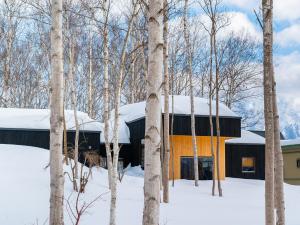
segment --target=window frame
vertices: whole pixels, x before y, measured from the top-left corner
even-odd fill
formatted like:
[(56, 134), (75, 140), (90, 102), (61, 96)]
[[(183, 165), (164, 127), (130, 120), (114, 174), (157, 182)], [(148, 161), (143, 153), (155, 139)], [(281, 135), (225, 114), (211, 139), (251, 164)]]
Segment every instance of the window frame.
[(296, 166), (299, 170), (300, 168), (300, 159), (299, 157), (296, 161)]
[[(242, 157), (241, 160), (242, 161), (241, 168), (242, 173), (249, 173), (251, 174), (256, 173), (256, 158), (254, 157)], [(244, 167), (243, 164), (243, 159), (247, 159), (245, 158), (249, 159), (252, 159), (253, 161), (253, 170), (247, 171), (249, 170), (244, 170), (245, 165)]]

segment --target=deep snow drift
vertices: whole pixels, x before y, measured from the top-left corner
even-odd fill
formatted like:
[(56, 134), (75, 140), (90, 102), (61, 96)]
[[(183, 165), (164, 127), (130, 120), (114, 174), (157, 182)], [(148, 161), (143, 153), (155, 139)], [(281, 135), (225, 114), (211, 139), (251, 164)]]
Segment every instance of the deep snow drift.
[[(183, 180), (175, 182), (175, 188), (170, 188), (171, 204), (161, 204), (161, 225), (168, 225), (239, 225), (264, 225), (264, 181), (233, 179), (227, 178), (223, 185), (224, 198), (210, 197), (211, 181), (200, 182), (200, 188), (193, 187), (193, 182)], [(0, 191), (1, 195), (0, 208), (0, 225), (26, 225), (39, 224), (44, 224), (48, 217), (49, 203), (49, 169), (44, 169), (48, 162), (49, 152), (46, 150), (30, 147), (7, 145), (0, 145), (0, 162), (1, 180)], [(119, 183), (117, 219), (118, 225), (140, 225), (142, 220), (143, 200), (143, 178), (125, 175), (121, 184)], [(107, 225), (109, 216), (109, 193), (107, 187), (107, 172), (103, 169), (93, 169), (93, 179), (87, 184), (87, 189), (81, 202), (89, 202), (102, 194), (100, 199), (94, 204), (82, 218), (81, 225)], [(300, 208), (300, 186), (285, 185), (286, 201), (286, 211), (287, 225), (300, 225), (300, 220), (299, 212)], [(71, 182), (65, 177), (65, 198), (69, 197), (72, 192)], [(129, 172), (132, 176), (140, 172), (138, 168), (130, 168)], [(72, 225), (67, 212), (65, 212), (65, 225)]]

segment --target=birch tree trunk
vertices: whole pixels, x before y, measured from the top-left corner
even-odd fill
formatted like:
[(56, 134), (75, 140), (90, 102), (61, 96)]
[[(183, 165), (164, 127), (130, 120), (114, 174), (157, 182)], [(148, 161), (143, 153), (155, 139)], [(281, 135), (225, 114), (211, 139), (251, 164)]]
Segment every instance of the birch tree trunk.
[(274, 225), (274, 131), (273, 124), (274, 126), (273, 117), (273, 95), (272, 91), (273, 81), (272, 77), (273, 65), (272, 59), (273, 41), (273, 33), (272, 22), (273, 16), (272, 7), (273, 3), (272, 0), (262, 0), (263, 20), (263, 30), (264, 64), (264, 104), (265, 126), (265, 131), (266, 135), (265, 142), (265, 203), (265, 225)]
[(192, 142), (193, 146), (194, 162), (194, 173), (195, 185), (197, 188), (198, 184), (199, 177), (198, 164), (198, 158), (197, 147), (196, 138), (195, 127), (194, 100), (194, 95), (193, 91), (194, 91), (193, 85), (192, 68), (192, 56), (190, 42), (189, 28), (187, 15), (188, 13), (188, 0), (185, 0), (184, 11), (184, 38), (185, 38), (188, 62), (188, 72), (190, 88), (190, 92), (191, 112), (191, 122)]
[(164, 0), (164, 24), (163, 31), (164, 45), (163, 52), (164, 74), (164, 124), (163, 128), (164, 128), (163, 134), (164, 142), (164, 147), (163, 168), (163, 202), (168, 204), (169, 200), (169, 163), (170, 153), (169, 132), (169, 82), (168, 61), (168, 6), (168, 1)]
[(69, 70), (68, 77), (71, 90), (71, 94), (72, 102), (71, 104), (73, 109), (75, 125), (75, 137), (74, 156), (74, 173), (75, 177), (74, 178), (78, 179), (78, 168), (79, 142), (79, 126), (77, 112), (77, 100), (76, 91), (75, 86), (76, 88), (76, 82), (74, 78), (74, 45), (72, 37), (71, 38), (72, 34), (70, 36), (69, 59)]
[(121, 54), (119, 75), (117, 79), (117, 85), (115, 94), (114, 115), (113, 141), (113, 159), (112, 164), (111, 193), (110, 216), (110, 225), (116, 225), (116, 216), (117, 196), (117, 192), (118, 170), (118, 161), (120, 148), (119, 147), (119, 112), (121, 97), (122, 83), (124, 74), (126, 50), (129, 38), (132, 28), (133, 20), (136, 14), (137, 7), (139, 2), (135, 1), (133, 8), (133, 12), (129, 21), (128, 28), (123, 44)]
[(112, 171), (112, 159), (110, 143), (109, 136), (109, 83), (109, 70), (108, 65), (109, 61), (108, 48), (108, 27), (109, 5), (109, 0), (105, 0), (104, 3), (104, 16), (105, 20), (103, 32), (103, 47), (104, 69), (104, 134), (106, 153), (106, 157), (108, 173), (108, 177), (109, 189), (111, 189)]
[(3, 82), (3, 90), (2, 99), (3, 105), (5, 108), (10, 107), (10, 84), (9, 85), (10, 77), (10, 73), (11, 69), (10, 68), (12, 51), (13, 39), (13, 34), (11, 29), (13, 29), (12, 26), (12, 19), (11, 14), (8, 19), (8, 24), (9, 28), (7, 36), (6, 45), (7, 43), (6, 56), (4, 60)]
[(215, 160), (214, 145), (213, 140), (214, 132), (213, 128), (212, 111), (212, 100), (213, 90), (212, 86), (213, 80), (213, 36), (214, 28), (212, 25), (210, 36), (210, 63), (209, 82), (209, 114), (210, 132), (210, 145), (211, 153), (213, 161), (212, 170), (212, 196), (216, 195), (215, 194)]
[(276, 225), (285, 225), (285, 210), (284, 189), (284, 181), (283, 168), (284, 164), (283, 159), (281, 146), (280, 139), (280, 130), (279, 119), (277, 103), (276, 90), (276, 85), (274, 73), (274, 68), (273, 70), (273, 97), (272, 102), (273, 100), (274, 128), (274, 143), (275, 165), (275, 195), (276, 217)]
[(136, 55), (135, 52), (132, 52), (131, 61), (131, 67), (130, 65), (131, 70), (131, 74), (130, 85), (131, 89), (130, 98), (130, 102), (131, 104), (135, 102), (135, 94), (136, 90), (135, 83), (135, 62), (136, 58), (135, 60)]
[(148, 31), (149, 37), (148, 46), (149, 52), (148, 65), (147, 88), (146, 108), (145, 150), (145, 166), (144, 189), (144, 202), (143, 221), (143, 225), (159, 225), (160, 185), (160, 150), (161, 140), (160, 135), (161, 113), (161, 90), (162, 82), (163, 60), (163, 0), (153, 0), (149, 1), (148, 24)]
[(52, 19), (51, 34), (51, 83), (50, 94), (51, 98), (50, 103), (50, 109), (51, 113), (50, 118), (50, 185), (50, 206), (49, 225), (63, 225), (63, 210), (64, 188), (63, 162), (62, 153), (63, 131), (63, 95), (64, 91), (63, 78), (63, 54), (62, 31), (62, 0), (52, 0), (52, 6), (51, 15)]
[(93, 92), (94, 88), (93, 87), (93, 63), (92, 59), (93, 55), (92, 42), (92, 35), (90, 30), (89, 35), (89, 52), (88, 56), (89, 60), (89, 67), (88, 84), (88, 115), (92, 118), (96, 117), (95, 116), (94, 114), (93, 101), (93, 96), (94, 98)]
[[(216, 164), (218, 188), (218, 192), (220, 197), (222, 197), (222, 190), (220, 178), (220, 131), (219, 112), (219, 67), (217, 50), (216, 39), (216, 33), (214, 29), (213, 30), (213, 45), (215, 61), (216, 77), (216, 88), (215, 86), (216, 92), (216, 128), (217, 136), (216, 155)], [(213, 24), (213, 28), (215, 28), (215, 24)]]

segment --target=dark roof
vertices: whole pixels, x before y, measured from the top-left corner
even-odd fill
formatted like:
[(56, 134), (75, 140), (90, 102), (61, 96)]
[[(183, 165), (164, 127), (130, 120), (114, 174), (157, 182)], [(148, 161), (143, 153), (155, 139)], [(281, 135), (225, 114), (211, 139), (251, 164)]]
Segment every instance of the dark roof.
[[(263, 137), (265, 137), (265, 131), (253, 130), (248, 130)], [(281, 140), (285, 140), (285, 139), (284, 135), (280, 132), (280, 138)]]

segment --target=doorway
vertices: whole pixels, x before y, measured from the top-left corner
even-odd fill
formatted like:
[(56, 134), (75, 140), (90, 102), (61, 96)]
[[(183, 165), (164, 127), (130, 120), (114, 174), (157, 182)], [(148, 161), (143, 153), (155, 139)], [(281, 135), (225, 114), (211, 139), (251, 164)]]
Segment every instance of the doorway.
[[(198, 166), (199, 180), (211, 180), (212, 178), (212, 171), (213, 161), (212, 157), (198, 157)], [(194, 180), (194, 159), (193, 157), (189, 157), (183, 156), (185, 157), (181, 157), (181, 179)]]

